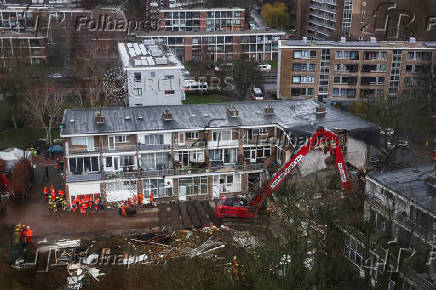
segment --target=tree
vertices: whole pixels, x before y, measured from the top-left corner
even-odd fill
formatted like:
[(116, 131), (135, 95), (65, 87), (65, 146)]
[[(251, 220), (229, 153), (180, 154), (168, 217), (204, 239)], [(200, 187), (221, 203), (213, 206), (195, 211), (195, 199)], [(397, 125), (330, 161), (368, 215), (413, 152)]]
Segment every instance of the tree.
[(288, 11), (288, 9), (283, 2), (276, 2), (272, 5), (268, 3), (262, 6), (261, 14), (264, 20), (268, 27), (273, 28), (285, 28), (289, 27), (290, 23), (290, 15)]
[(51, 147), (52, 143), (52, 139), (51, 132), (54, 127), (59, 123), (62, 116), (65, 96), (61, 90), (56, 88), (49, 88), (47, 84), (45, 88), (35, 88), (29, 91), (27, 96), (24, 101), (24, 109), (32, 116), (34, 121), (36, 125), (43, 127), (45, 129), (47, 142)]
[(231, 84), (235, 87), (228, 86), (235, 94), (237, 98), (244, 98), (248, 89), (253, 85), (258, 87), (262, 84), (263, 80), (263, 75), (259, 73), (258, 67), (256, 62), (244, 61), (234, 61), (230, 69), (221, 73), (221, 87), (226, 88), (226, 78), (231, 78)]

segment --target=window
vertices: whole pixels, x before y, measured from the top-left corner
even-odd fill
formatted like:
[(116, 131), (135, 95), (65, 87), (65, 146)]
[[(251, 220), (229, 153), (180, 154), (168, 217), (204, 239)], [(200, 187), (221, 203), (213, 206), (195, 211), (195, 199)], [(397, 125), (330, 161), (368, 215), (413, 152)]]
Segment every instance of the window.
[(363, 256), (364, 256), (363, 251), (364, 251), (363, 244), (353, 237), (347, 234), (346, 239), (346, 255), (349, 260), (358, 267), (361, 268), (364, 261)]
[(164, 144), (164, 138), (163, 134), (151, 134), (147, 135), (144, 135), (144, 144), (147, 145), (157, 145)]
[(142, 88), (134, 88), (134, 94), (137, 98), (138, 97), (142, 96)]
[(210, 150), (209, 153), (209, 160), (212, 161), (221, 161), (225, 164), (232, 164), (237, 162), (237, 148), (226, 148), (224, 149), (218, 149)]
[(198, 139), (198, 132), (186, 132), (185, 134), (185, 138), (188, 139)]
[(220, 192), (218, 193), (236, 192), (240, 192), (241, 190), (241, 174), (235, 174), (231, 173), (229, 174), (224, 174), (214, 175), (214, 180), (213, 184), (214, 186), (214, 190), (218, 190)]
[(164, 92), (166, 96), (167, 95), (174, 95), (175, 91), (173, 90), (169, 90)]
[(340, 50), (336, 51), (336, 59), (343, 59), (354, 60), (358, 60), (359, 58), (359, 52), (357, 51), (347, 51)]
[(315, 83), (315, 77), (309, 76), (295, 76), (292, 78), (292, 82), (295, 83)]
[(128, 143), (129, 141), (129, 136), (127, 135), (117, 135), (119, 136), (115, 136), (115, 143)]
[(125, 156), (120, 156), (120, 167), (125, 168), (133, 169), (135, 166), (135, 161), (136, 157), (133, 155), (127, 155)]
[(294, 51), (294, 59), (301, 59), (316, 58), (316, 54), (317, 54), (315, 50), (298, 50)]
[(294, 63), (293, 66), (293, 71), (315, 71), (315, 64), (299, 63)]
[(199, 177), (179, 178), (179, 195), (183, 196), (198, 195), (202, 195), (207, 194), (208, 190), (207, 188), (208, 182), (207, 176), (197, 176)]
[(212, 136), (212, 140), (215, 141), (221, 141), (232, 140), (232, 130), (225, 130), (221, 131), (213, 131)]
[(79, 175), (86, 173), (98, 172), (99, 170), (99, 160), (97, 156), (92, 156), (94, 157), (90, 157), (70, 158), (68, 159), (69, 163), (69, 169), (72, 174)]
[(168, 181), (165, 183), (164, 179), (144, 179), (143, 182), (143, 190), (146, 197), (150, 194), (157, 198), (162, 197), (170, 197), (173, 195), (172, 192), (172, 187), (170, 182)]
[(314, 94), (314, 88), (291, 88), (291, 96), (313, 96)]
[(164, 79), (171, 80), (169, 79), (174, 79), (174, 75), (166, 75), (165, 74)]
[(135, 82), (141, 82), (141, 73), (139, 72), (135, 72), (134, 75)]
[(159, 170), (168, 169), (173, 167), (169, 153), (165, 152), (157, 152), (155, 153), (149, 153), (141, 154), (141, 167), (144, 171), (151, 170)]

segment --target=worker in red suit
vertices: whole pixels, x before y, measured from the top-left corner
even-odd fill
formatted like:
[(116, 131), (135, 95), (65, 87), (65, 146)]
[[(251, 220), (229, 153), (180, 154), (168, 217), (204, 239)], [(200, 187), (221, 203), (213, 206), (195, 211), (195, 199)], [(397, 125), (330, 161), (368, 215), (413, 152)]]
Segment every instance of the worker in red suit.
[(27, 226), (24, 230), (24, 241), (25, 245), (28, 245), (32, 243), (32, 240), (33, 234), (32, 230), (30, 226)]
[(138, 199), (136, 195), (133, 195), (133, 203), (136, 208), (137, 204)]
[(48, 198), (48, 188), (45, 186), (43, 190), (43, 197), (46, 201)]
[(144, 195), (142, 192), (139, 192), (138, 195), (139, 202), (139, 206), (142, 206), (143, 205), (143, 201)]
[(127, 207), (124, 201), (123, 200), (121, 208), (121, 212), (123, 216), (127, 216), (127, 215), (126, 211)]

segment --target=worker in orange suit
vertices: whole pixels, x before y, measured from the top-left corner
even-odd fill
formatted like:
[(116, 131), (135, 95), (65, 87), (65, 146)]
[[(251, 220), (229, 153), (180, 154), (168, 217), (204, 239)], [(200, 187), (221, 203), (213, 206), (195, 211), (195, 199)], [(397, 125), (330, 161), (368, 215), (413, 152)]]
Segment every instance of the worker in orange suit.
[(52, 200), (55, 200), (56, 195), (56, 191), (54, 187), (53, 186), (52, 184), (50, 187), (50, 195)]
[(137, 204), (138, 199), (136, 195), (133, 195), (133, 203), (136, 208)]
[(72, 201), (72, 209), (74, 213), (77, 211), (78, 203), (79, 203), (77, 197)]
[(86, 214), (87, 205), (85, 201), (84, 203), (81, 204), (81, 206), (80, 210), (82, 214)]
[(121, 211), (123, 216), (127, 216), (126, 211), (127, 206), (126, 205), (124, 201), (122, 202)]
[(152, 205), (154, 201), (153, 197), (153, 195), (151, 192), (149, 195), (150, 202)]
[(144, 194), (141, 192), (139, 192), (138, 195), (139, 202), (139, 206), (142, 206), (143, 202)]
[(43, 190), (43, 196), (46, 201), (48, 198), (48, 188), (45, 186)]
[(27, 226), (24, 231), (24, 241), (25, 245), (29, 245), (28, 244), (32, 243), (32, 238), (33, 234), (32, 230), (30, 226)]

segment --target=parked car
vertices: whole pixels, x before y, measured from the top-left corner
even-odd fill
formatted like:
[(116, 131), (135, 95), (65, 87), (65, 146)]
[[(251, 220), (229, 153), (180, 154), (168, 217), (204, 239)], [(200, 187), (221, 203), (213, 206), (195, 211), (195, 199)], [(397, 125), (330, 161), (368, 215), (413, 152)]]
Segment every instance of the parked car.
[(186, 80), (185, 79), (184, 90), (187, 91), (191, 91), (204, 90), (208, 90), (208, 86), (207, 82), (198, 82), (194, 80), (190, 79)]
[(252, 99), (258, 101), (262, 101), (264, 98), (262, 91), (260, 88), (253, 88), (252, 90), (251, 88), (250, 94)]
[(264, 72), (271, 72), (271, 65), (267, 64), (259, 64), (258, 67), (259, 71)]

